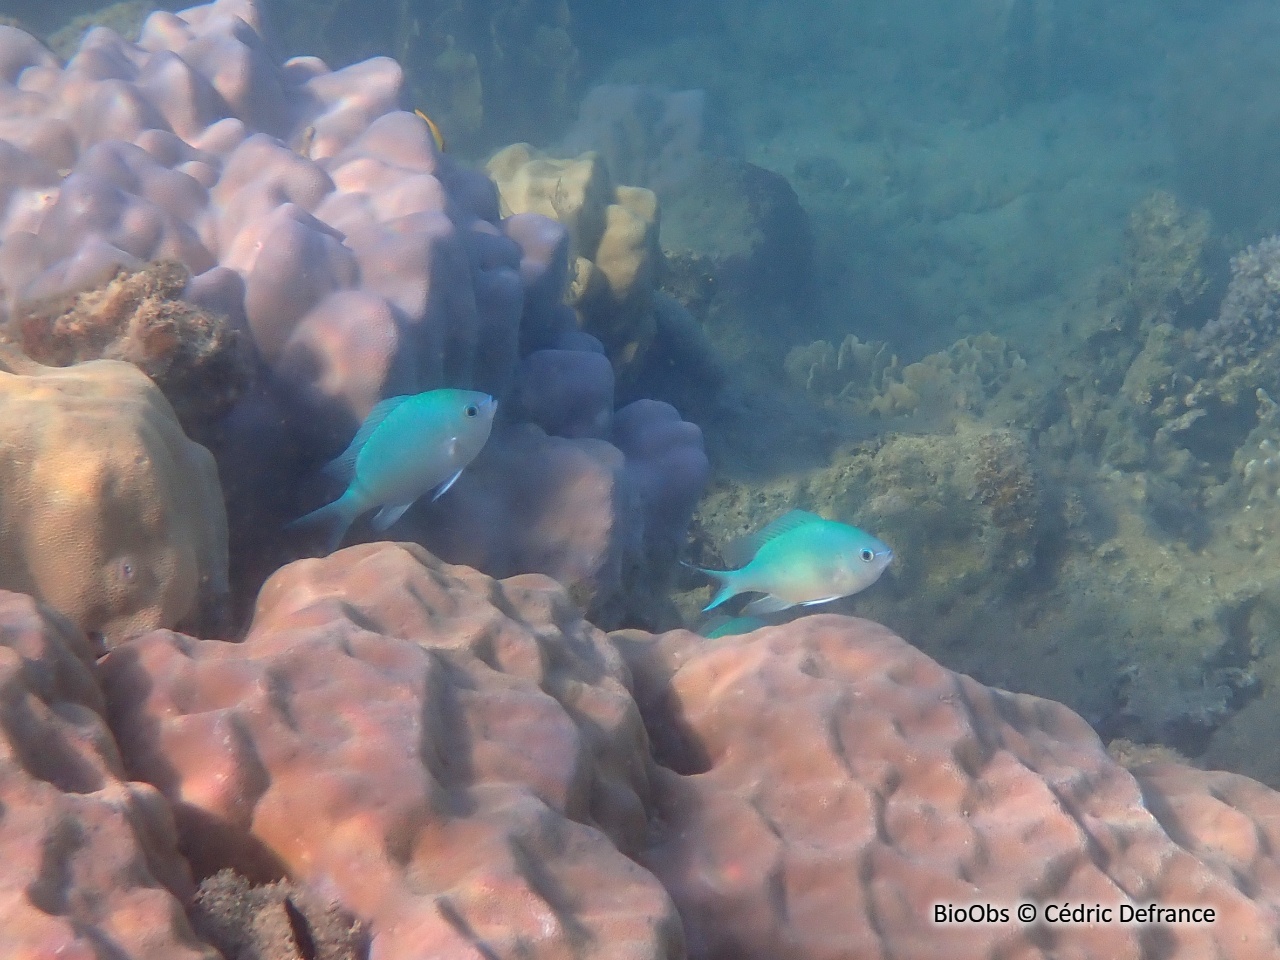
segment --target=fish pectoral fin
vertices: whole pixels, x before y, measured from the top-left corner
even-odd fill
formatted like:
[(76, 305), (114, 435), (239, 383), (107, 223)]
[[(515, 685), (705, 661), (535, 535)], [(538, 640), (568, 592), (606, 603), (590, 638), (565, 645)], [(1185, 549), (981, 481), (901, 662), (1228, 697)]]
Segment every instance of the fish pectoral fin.
[(404, 514), (414, 501), (396, 505), (386, 505), (373, 516), (370, 523), (374, 530), (381, 532), (386, 530)]
[(431, 498), (433, 502), (441, 497), (445, 493), (446, 493), (462, 474), (463, 470), (461, 468), (445, 481), (436, 491)]
[(766, 595), (750, 602), (742, 608), (741, 614), (754, 615), (777, 612), (788, 609), (796, 604), (772, 595)]
[(372, 435), (391, 413), (410, 397), (405, 395), (389, 398), (378, 403), (372, 409), (345, 450), (321, 469), (322, 473), (344, 483), (349, 483), (354, 476), (356, 461), (361, 450)]
[(345, 452), (334, 459), (321, 468), (321, 473), (337, 482), (348, 484), (354, 479), (355, 468), (355, 461), (359, 451), (358, 448), (349, 448)]

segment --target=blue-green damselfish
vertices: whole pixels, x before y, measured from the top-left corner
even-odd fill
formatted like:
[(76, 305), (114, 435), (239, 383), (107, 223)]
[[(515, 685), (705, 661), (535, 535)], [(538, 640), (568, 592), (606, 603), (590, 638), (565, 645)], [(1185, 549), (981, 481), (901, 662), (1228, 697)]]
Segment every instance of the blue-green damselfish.
[(346, 450), (325, 467), (323, 472), (349, 485), (340, 498), (288, 524), (286, 530), (330, 525), (328, 551), (336, 550), (351, 523), (362, 513), (377, 506), (381, 508), (370, 523), (378, 532), (387, 529), (420, 497), (434, 488), (433, 500), (444, 494), (482, 449), (489, 436), (497, 405), (493, 397), (481, 392), (441, 388), (413, 395), (399, 396), (383, 400), (373, 408)]
[(749, 547), (755, 551), (751, 560), (740, 569), (723, 571), (694, 568), (719, 580), (722, 586), (704, 610), (712, 610), (740, 593), (759, 592), (766, 595), (744, 606), (742, 614), (754, 615), (779, 611), (797, 605), (819, 604), (860, 592), (879, 578), (893, 557), (892, 550), (877, 538), (855, 527), (800, 510), (793, 510), (774, 521), (749, 539)]
[(763, 618), (751, 616), (740, 616), (718, 622), (714, 627), (703, 627), (703, 635), (708, 639), (715, 639), (723, 637), (749, 633), (769, 625)]

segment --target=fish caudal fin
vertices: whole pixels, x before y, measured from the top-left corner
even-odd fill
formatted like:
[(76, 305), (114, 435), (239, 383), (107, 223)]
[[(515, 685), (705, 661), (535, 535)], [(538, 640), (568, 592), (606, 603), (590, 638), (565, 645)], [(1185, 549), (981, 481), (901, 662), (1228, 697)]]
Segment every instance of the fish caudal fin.
[(328, 539), (326, 545), (326, 553), (331, 553), (337, 550), (346, 532), (362, 508), (357, 499), (348, 491), (338, 499), (291, 522), (284, 527), (286, 531), (301, 531), (328, 528)]
[(719, 571), (698, 567), (682, 561), (683, 566), (719, 580), (720, 588), (707, 606), (702, 609), (704, 613), (720, 605), (740, 593), (744, 592), (744, 589), (736, 584), (736, 574), (740, 571)]

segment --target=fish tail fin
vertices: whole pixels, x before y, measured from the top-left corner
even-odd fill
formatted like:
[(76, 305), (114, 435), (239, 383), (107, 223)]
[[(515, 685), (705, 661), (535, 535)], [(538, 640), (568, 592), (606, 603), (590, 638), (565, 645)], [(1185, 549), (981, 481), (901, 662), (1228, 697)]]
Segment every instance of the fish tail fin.
[(703, 568), (682, 561), (682, 565), (686, 567), (716, 579), (720, 583), (720, 588), (707, 606), (702, 609), (706, 612), (722, 604), (744, 590), (737, 585), (735, 576), (739, 571), (720, 571)]
[(361, 511), (361, 505), (349, 489), (339, 498), (290, 522), (284, 528), (286, 532), (303, 531), (328, 528), (328, 538), (326, 544), (326, 553), (331, 553), (337, 550), (347, 530)]

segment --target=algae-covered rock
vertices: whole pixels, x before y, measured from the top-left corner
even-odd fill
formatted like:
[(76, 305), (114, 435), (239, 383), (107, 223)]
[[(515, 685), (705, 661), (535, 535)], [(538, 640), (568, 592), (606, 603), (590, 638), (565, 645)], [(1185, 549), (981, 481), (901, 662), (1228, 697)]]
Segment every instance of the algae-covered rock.
[(113, 359), (132, 363), (159, 385), (185, 428), (206, 427), (230, 409), (250, 381), (251, 369), (247, 345), (225, 317), (205, 311), (181, 299), (190, 275), (182, 263), (156, 263), (136, 271), (121, 270), (103, 287), (27, 308), (9, 322), (6, 334), (33, 360), (51, 366), (65, 366), (94, 359)]
[(847, 404), (853, 415), (887, 417), (914, 415), (943, 423), (959, 415), (981, 415), (992, 401), (1004, 394), (1017, 402), (1031, 392), (1032, 384), (1025, 360), (1002, 339), (989, 333), (961, 339), (947, 349), (930, 355), (915, 363), (902, 366), (887, 344), (876, 341), (864, 343), (851, 334), (837, 348), (825, 339), (791, 349), (783, 364), (790, 383), (818, 400)]

